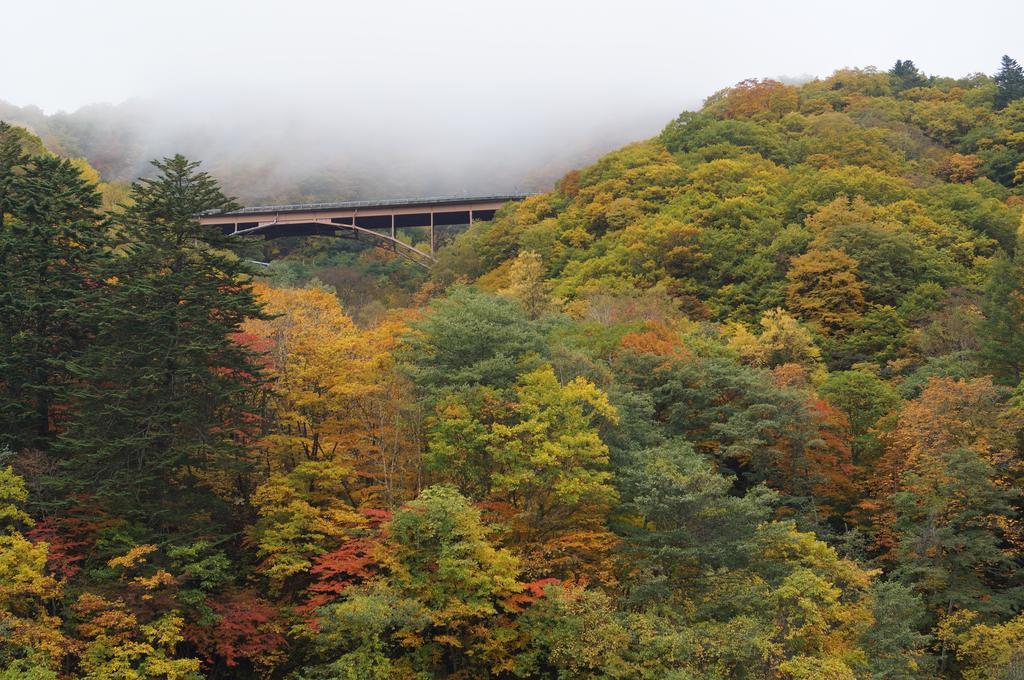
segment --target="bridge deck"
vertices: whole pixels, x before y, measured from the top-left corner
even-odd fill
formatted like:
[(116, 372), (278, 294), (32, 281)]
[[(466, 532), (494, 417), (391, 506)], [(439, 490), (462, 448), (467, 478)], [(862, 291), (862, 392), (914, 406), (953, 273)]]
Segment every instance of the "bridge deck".
[(472, 204), (496, 202), (502, 203), (524, 199), (532, 194), (500, 194), (502, 195), (429, 197), (423, 198), (406, 198), (371, 200), (362, 200), (324, 203), (296, 204), (246, 207), (224, 215), (242, 215), (256, 213), (272, 213), (347, 210), (365, 210), (413, 207), (444, 207), (461, 204)]
[[(377, 246), (387, 248), (423, 266), (429, 266), (434, 260), (436, 226), (470, 225), (476, 220), (490, 220), (505, 203), (525, 199), (529, 194), (398, 199), (250, 207), (226, 213), (200, 215), (200, 223), (221, 229), (224, 233), (245, 236), (257, 236), (269, 239), (290, 236), (322, 235), (339, 236), (367, 240)], [(429, 228), (429, 252), (418, 249), (398, 239), (397, 230), (423, 227)]]

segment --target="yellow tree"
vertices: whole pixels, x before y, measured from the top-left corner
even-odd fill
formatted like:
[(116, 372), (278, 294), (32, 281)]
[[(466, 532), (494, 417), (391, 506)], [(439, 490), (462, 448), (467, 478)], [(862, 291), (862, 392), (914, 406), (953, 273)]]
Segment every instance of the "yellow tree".
[[(456, 473), (466, 467), (458, 462), (462, 458), (485, 461), (473, 467), (471, 472), (488, 477), (475, 487), (482, 490), (479, 500), (507, 522), (506, 543), (524, 558), (524, 572), (531, 577), (555, 575), (605, 578), (604, 556), (616, 540), (604, 526), (608, 511), (618, 501), (608, 468), (608, 449), (597, 432), (600, 422), (617, 423), (618, 415), (605, 394), (592, 383), (581, 377), (562, 385), (549, 364), (523, 375), (516, 387), (514, 401), (501, 407), (486, 400), (469, 411), (455, 403), (446, 403), (432, 431), (431, 455), (439, 454), (454, 463), (449, 468)], [(447, 467), (439, 472), (447, 478), (449, 471)]]
[(499, 292), (519, 301), (530, 318), (536, 318), (545, 312), (550, 305), (547, 289), (548, 287), (544, 280), (544, 266), (541, 256), (533, 251), (522, 251), (510, 265), (508, 286)]
[(815, 325), (824, 333), (836, 333), (848, 328), (861, 314), (865, 306), (864, 285), (857, 275), (857, 262), (840, 249), (812, 250), (791, 260), (791, 266), (787, 276), (787, 307), (802, 318)]
[(738, 351), (744, 363), (759, 367), (773, 368), (786, 364), (796, 364), (812, 370), (820, 365), (821, 354), (810, 333), (794, 318), (782, 309), (765, 311), (760, 320), (761, 334), (756, 336), (739, 323), (734, 328), (728, 345)]
[(259, 293), (273, 319), (249, 321), (244, 332), (269, 341), (274, 383), (267, 404), (263, 435), (256, 447), (265, 465), (266, 477), (253, 496), (260, 518), (250, 533), (265, 561), (264, 570), (277, 581), (308, 570), (312, 558), (333, 548), (364, 527), (364, 518), (356, 511), (362, 506), (390, 506), (400, 501), (415, 443), (404, 413), (404, 384), (392, 365), (391, 353), (404, 327), (399, 321), (387, 321), (367, 331), (360, 330), (344, 312), (335, 294), (321, 288), (283, 289), (259, 287)]
[(68, 651), (68, 644), (60, 631), (60, 619), (49, 614), (47, 604), (60, 596), (60, 585), (45, 572), (47, 556), (47, 544), (42, 542), (32, 544), (19, 530), (32, 524), (31, 518), (18, 507), (27, 500), (27, 492), (23, 481), (8, 467), (0, 469), (0, 632), (0, 677), (15, 677), (19, 674), (34, 677), (48, 677), (40, 674), (57, 668)]

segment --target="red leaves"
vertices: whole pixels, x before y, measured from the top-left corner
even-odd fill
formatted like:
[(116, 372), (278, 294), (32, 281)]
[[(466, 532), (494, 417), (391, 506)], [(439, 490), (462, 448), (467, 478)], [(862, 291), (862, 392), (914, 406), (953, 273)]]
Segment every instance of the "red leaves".
[(187, 631), (188, 636), (204, 654), (208, 663), (212, 663), (218, 656), (229, 667), (234, 667), (244, 660), (256, 666), (269, 666), (282, 656), (282, 651), (285, 646), (284, 627), (279, 611), (269, 602), (261, 598), (253, 590), (241, 590), (222, 595), (219, 602), (207, 601), (217, 617), (217, 622), (212, 626), (190, 626)]
[(309, 574), (316, 580), (307, 588), (307, 601), (299, 610), (309, 612), (336, 600), (346, 588), (364, 581), (377, 573), (381, 546), (379, 538), (386, 522), (390, 521), (392, 513), (386, 510), (367, 508), (362, 508), (359, 512), (367, 518), (372, 535), (350, 539), (336, 549), (315, 558)]
[(310, 573), (316, 580), (308, 587), (309, 598), (302, 609), (310, 611), (333, 601), (348, 587), (373, 575), (378, 562), (376, 554), (378, 547), (376, 540), (369, 538), (357, 538), (347, 542), (337, 549), (315, 558)]
[(508, 610), (514, 612), (520, 612), (531, 605), (544, 596), (545, 589), (548, 585), (561, 583), (560, 579), (548, 577), (521, 584), (523, 585), (523, 591), (507, 598), (504, 603)]
[(51, 516), (39, 521), (25, 534), (33, 543), (42, 541), (48, 544), (47, 568), (58, 578), (65, 579), (71, 578), (81, 571), (80, 563), (87, 557), (95, 541), (96, 532), (105, 525), (101, 521), (88, 521), (74, 517)]

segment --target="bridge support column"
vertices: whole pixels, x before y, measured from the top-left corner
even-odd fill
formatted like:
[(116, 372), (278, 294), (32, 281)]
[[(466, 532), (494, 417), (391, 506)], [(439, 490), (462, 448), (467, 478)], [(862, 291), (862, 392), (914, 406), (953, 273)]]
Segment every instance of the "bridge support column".
[(431, 256), (435, 256), (435, 241), (434, 218), (434, 214), (432, 210), (430, 213), (430, 250)]

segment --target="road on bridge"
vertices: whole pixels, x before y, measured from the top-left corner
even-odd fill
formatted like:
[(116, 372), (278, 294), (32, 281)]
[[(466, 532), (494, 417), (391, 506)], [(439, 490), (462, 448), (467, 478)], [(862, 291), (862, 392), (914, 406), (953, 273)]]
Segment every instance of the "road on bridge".
[[(526, 198), (528, 193), (468, 197), (447, 197), (249, 207), (233, 212), (201, 215), (201, 224), (219, 228), (226, 234), (267, 238), (320, 235), (356, 238), (390, 250), (424, 267), (434, 264), (436, 246), (435, 227), (472, 225), (475, 220), (490, 220), (504, 204)], [(411, 228), (429, 228), (429, 253), (398, 239), (399, 231)]]

